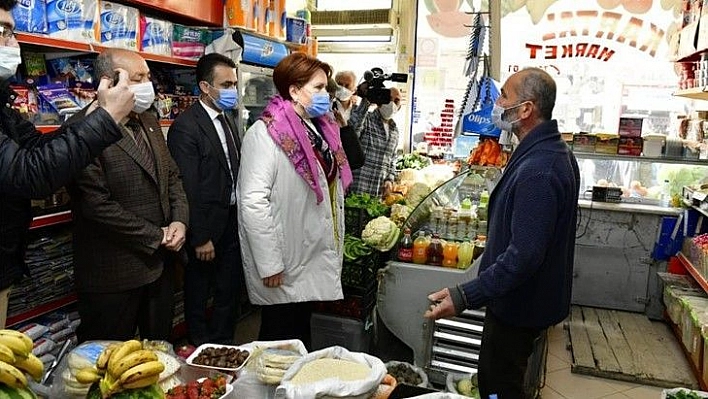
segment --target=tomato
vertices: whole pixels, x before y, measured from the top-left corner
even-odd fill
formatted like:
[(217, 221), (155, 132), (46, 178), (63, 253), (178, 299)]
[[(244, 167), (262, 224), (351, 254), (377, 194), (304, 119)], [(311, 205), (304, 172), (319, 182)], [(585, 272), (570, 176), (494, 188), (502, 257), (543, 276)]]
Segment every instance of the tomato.
[(198, 386), (191, 386), (191, 384), (189, 385), (187, 389), (187, 395), (188, 399), (199, 399), (199, 390)]

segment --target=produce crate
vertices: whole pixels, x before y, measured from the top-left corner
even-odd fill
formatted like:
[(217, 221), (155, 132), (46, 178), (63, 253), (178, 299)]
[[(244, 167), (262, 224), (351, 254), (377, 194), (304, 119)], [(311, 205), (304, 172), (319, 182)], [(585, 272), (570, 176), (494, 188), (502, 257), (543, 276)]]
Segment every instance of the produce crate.
[(326, 301), (314, 302), (314, 311), (320, 313), (341, 316), (361, 320), (366, 320), (369, 316), (376, 302), (376, 285), (372, 285), (368, 292), (361, 294), (347, 294), (345, 289), (345, 294), (343, 299), (334, 301)]
[(353, 261), (344, 260), (343, 264), (341, 281), (344, 288), (345, 292), (353, 293), (361, 295), (369, 291), (370, 287), (376, 282), (376, 272), (382, 266), (379, 260), (380, 254), (375, 251), (368, 255), (360, 257)]
[(346, 207), (344, 208), (345, 220), (345, 232), (359, 238), (361, 237), (361, 234), (365, 227), (373, 218), (368, 213), (366, 209), (360, 208)]

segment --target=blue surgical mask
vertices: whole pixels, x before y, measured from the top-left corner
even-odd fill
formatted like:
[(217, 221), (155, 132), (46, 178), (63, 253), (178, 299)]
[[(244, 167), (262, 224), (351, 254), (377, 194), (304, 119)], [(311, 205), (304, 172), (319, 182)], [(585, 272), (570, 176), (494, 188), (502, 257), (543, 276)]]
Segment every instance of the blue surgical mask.
[(228, 110), (233, 109), (238, 105), (239, 94), (237, 89), (219, 89), (219, 98), (214, 101), (215, 105), (222, 110)]
[(304, 108), (309, 117), (313, 118), (320, 117), (324, 115), (329, 111), (331, 106), (329, 94), (325, 92), (321, 92), (312, 94), (311, 99), (311, 104)]

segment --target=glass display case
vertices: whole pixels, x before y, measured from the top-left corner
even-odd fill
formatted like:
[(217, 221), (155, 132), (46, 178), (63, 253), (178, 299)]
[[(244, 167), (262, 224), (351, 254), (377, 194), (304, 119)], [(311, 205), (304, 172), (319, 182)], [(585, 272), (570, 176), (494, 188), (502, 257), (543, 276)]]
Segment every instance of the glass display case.
[(626, 156), (605, 154), (574, 152), (580, 169), (580, 199), (591, 199), (590, 192), (594, 185), (620, 187), (622, 191), (622, 202), (635, 203), (644, 203), (648, 205), (658, 205), (662, 195), (663, 187), (667, 185), (672, 199), (671, 205), (679, 207), (683, 186), (699, 184), (708, 181), (708, 161), (684, 158), (654, 158), (639, 156)]
[(471, 166), (470, 169), (461, 172), (432, 191), (411, 213), (404, 224), (402, 229), (409, 228), (413, 234), (424, 231), (431, 234), (438, 233), (443, 240), (461, 241), (466, 238), (473, 239), (480, 229), (479, 221), (486, 221), (486, 216), (483, 211), (488, 197), (501, 175), (500, 169), (492, 167)]
[(238, 68), (238, 88), (241, 98), (238, 105), (238, 113), (240, 117), (239, 128), (239, 133), (242, 138), (246, 131), (260, 116), (269, 101), (277, 92), (272, 79), (273, 70), (271, 68), (246, 64), (240, 64)]

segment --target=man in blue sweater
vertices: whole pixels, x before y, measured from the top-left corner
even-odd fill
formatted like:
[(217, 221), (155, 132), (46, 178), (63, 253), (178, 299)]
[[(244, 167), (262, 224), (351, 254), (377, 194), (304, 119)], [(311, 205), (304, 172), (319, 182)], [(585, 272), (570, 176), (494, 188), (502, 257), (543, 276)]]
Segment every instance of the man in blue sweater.
[(492, 116), (495, 125), (514, 134), (520, 142), (490, 197), (488, 208), (489, 222), (488, 240), (481, 261), (478, 277), (471, 281), (433, 293), (428, 298), (433, 304), (424, 316), (431, 319), (454, 316), (467, 309), (487, 308), (479, 362), (478, 378), (481, 397), (486, 398), (495, 393), (502, 399), (524, 398), (523, 382), (528, 358), (532, 353), (535, 340), (549, 327), (565, 319), (570, 307), (579, 181), (579, 171), (575, 157), (561, 138), (556, 121), (551, 119), (556, 95), (556, 85), (552, 78), (541, 69), (529, 68), (510, 76), (502, 88)]

